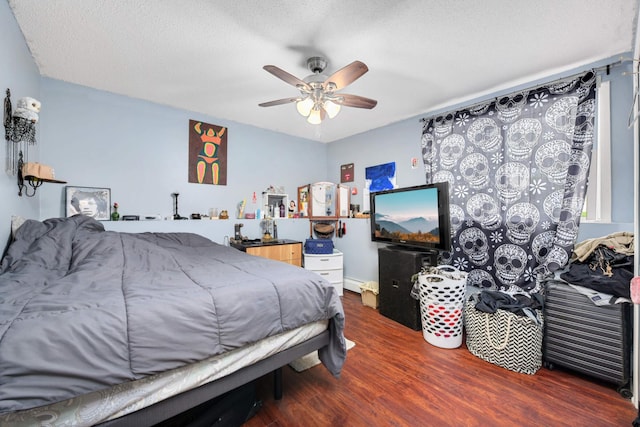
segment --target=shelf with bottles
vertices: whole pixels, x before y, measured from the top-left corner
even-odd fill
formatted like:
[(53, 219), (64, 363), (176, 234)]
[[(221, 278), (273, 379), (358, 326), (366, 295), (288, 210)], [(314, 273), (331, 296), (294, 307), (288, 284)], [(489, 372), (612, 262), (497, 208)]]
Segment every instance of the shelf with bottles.
[(289, 199), (287, 194), (279, 194), (263, 192), (263, 204), (262, 208), (264, 213), (264, 217), (272, 218), (277, 219), (284, 219), (289, 218)]

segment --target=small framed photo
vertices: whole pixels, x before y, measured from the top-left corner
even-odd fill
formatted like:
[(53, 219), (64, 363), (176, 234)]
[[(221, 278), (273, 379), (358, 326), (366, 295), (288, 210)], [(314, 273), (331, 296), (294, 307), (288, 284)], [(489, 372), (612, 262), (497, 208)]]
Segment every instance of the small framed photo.
[(66, 200), (65, 198), (66, 214), (67, 217), (79, 214), (91, 217), (97, 220), (110, 220), (110, 188), (84, 187), (66, 186), (65, 189)]
[(307, 217), (309, 214), (308, 208), (309, 206), (309, 193), (310, 185), (308, 184), (298, 188), (297, 204), (299, 216), (303, 217)]

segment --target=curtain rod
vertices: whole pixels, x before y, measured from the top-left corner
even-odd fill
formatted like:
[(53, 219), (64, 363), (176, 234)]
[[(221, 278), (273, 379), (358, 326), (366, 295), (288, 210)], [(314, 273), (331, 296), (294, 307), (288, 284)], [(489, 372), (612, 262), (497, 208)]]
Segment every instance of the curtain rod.
[[(612, 66), (621, 64), (628, 61), (633, 60), (628, 58), (620, 57), (618, 60), (608, 64), (596, 67), (592, 67), (579, 72), (575, 72), (569, 76), (561, 77), (519, 90), (508, 92), (509, 88), (505, 90), (505, 93), (515, 93), (529, 91), (545, 86), (573, 80), (577, 78), (577, 77), (590, 71), (593, 72), (597, 76), (605, 70), (607, 75), (608, 75)], [(500, 96), (493, 96), (474, 103), (447, 110), (443, 110), (442, 112), (428, 115), (420, 119), (419, 122), (424, 122), (430, 119), (441, 116), (445, 116), (461, 109), (472, 109), (496, 100), (507, 95), (502, 95)]]

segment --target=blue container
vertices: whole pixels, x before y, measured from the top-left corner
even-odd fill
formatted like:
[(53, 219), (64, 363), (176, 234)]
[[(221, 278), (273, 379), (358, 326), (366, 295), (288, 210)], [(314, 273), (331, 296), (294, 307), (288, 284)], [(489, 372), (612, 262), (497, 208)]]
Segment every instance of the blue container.
[(304, 248), (305, 253), (310, 254), (332, 254), (334, 246), (333, 245), (333, 241), (330, 239), (306, 239), (305, 243)]

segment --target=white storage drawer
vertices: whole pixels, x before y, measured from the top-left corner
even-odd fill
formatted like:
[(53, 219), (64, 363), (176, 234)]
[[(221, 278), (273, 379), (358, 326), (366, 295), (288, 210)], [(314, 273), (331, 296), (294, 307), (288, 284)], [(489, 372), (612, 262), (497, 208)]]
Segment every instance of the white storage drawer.
[(314, 272), (325, 279), (335, 287), (339, 295), (343, 296), (343, 255), (339, 250), (334, 249), (332, 254), (310, 254), (304, 253), (304, 268)]
[(329, 254), (325, 255), (315, 255), (305, 254), (304, 256), (305, 268), (312, 270), (322, 270), (343, 269), (343, 261), (341, 253), (338, 255)]
[(336, 269), (332, 270), (312, 270), (316, 273), (322, 277), (326, 280), (332, 283), (342, 282), (343, 280), (343, 273), (342, 269)]

